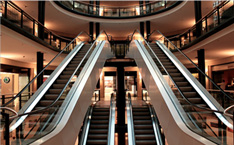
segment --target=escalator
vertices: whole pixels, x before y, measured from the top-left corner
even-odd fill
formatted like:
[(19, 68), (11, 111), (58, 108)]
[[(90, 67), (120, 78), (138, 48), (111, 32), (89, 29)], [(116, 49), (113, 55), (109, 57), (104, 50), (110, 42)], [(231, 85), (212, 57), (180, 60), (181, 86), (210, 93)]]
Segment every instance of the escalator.
[[(19, 144), (27, 144), (31, 142), (31, 138), (36, 138), (41, 135), (44, 134), (45, 129), (50, 125), (52, 121), (56, 116), (59, 109), (66, 98), (67, 95), (74, 82), (70, 80), (72, 76), (76, 78), (80, 73), (88, 58), (90, 54), (87, 54), (87, 53), (91, 46), (91, 44), (84, 44), (79, 50), (73, 57), (67, 65), (54, 82), (51, 86), (43, 96), (38, 102), (32, 110), (36, 112), (31, 115), (28, 116), (16, 131), (17, 140), (16, 138), (15, 142)], [(50, 105), (54, 103), (55, 102), (53, 106), (48, 109), (46, 109)], [(38, 112), (36, 111), (38, 110), (42, 110), (45, 109), (44, 111), (42, 112)], [(79, 69), (77, 70), (78, 65)]]
[(114, 144), (115, 136), (115, 103), (114, 94), (112, 94), (111, 97), (110, 103), (107, 101), (99, 101), (92, 104), (89, 108), (86, 114), (86, 116), (83, 123), (83, 127), (81, 129), (79, 137), (79, 145), (92, 145), (96, 144), (101, 145), (112, 145)]
[(152, 123), (150, 111), (148, 105), (145, 103), (141, 105), (133, 105), (132, 109), (134, 124), (135, 139), (136, 145), (156, 145), (156, 143), (154, 131)]
[[(225, 115), (224, 110), (220, 104), (215, 99), (198, 81), (187, 69), (173, 54), (170, 50), (163, 45), (159, 40), (149, 44), (142, 36), (143, 41), (134, 40), (131, 44), (132, 53), (130, 50), (128, 57), (134, 58), (142, 74), (145, 84), (150, 96), (158, 95), (158, 98), (151, 97), (153, 106), (156, 107), (163, 127), (167, 133), (169, 143), (173, 143), (175, 140), (179, 141), (183, 138), (196, 144), (232, 144), (232, 139), (233, 135), (232, 130), (233, 127), (232, 120), (229, 116)], [(168, 124), (163, 122), (169, 122), (172, 124), (170, 129), (165, 128)], [(210, 78), (206, 76), (206, 74), (201, 72), (209, 81), (215, 85)], [(178, 134), (172, 134), (173, 127), (178, 131)], [(187, 56), (178, 50), (183, 56), (189, 60)], [(179, 144), (189, 144), (185, 141)], [(164, 39), (170, 41), (162, 34)], [(224, 92), (225, 97), (228, 97)], [(140, 33), (138, 30), (136, 33)], [(174, 45), (170, 42), (172, 46)], [(198, 68), (194, 63), (196, 68)], [(172, 136), (177, 136), (176, 138)]]
[(165, 143), (163, 140), (162, 135), (162, 131), (156, 114), (153, 106), (148, 102), (147, 102), (140, 100), (136, 100), (132, 101), (130, 96), (132, 95), (128, 94), (128, 99), (126, 103), (127, 113), (127, 117), (128, 125), (127, 123), (128, 137), (128, 144), (131, 145), (164, 145)]
[[(212, 112), (202, 108), (210, 108), (207, 104), (192, 86), (184, 76), (174, 64), (168, 57), (161, 49), (157, 44), (155, 44), (151, 43), (150, 46), (160, 61), (161, 63), (152, 55), (155, 55), (151, 53), (151, 55), (162, 74), (166, 75), (166, 71), (168, 72), (171, 77), (172, 81), (178, 86), (179, 92), (177, 89), (173, 91), (185, 112), (194, 125), (199, 131), (203, 132), (203, 136), (205, 136), (209, 138), (209, 136), (213, 136), (215, 137), (211, 139), (215, 142), (220, 142), (219, 138), (221, 138), (220, 133), (225, 132), (226, 132), (226, 128), (222, 127), (222, 128), (217, 129), (217, 127), (212, 127), (212, 124), (221, 124), (215, 113)], [(221, 142), (226, 142), (226, 137), (224, 136)], [(190, 104), (195, 104), (193, 105)]]
[(88, 135), (87, 142), (86, 144), (89, 145), (98, 144), (103, 145), (107, 145), (108, 134), (109, 118), (109, 111), (110, 109), (108, 108), (95, 105), (94, 109), (93, 107), (92, 117), (91, 121)]

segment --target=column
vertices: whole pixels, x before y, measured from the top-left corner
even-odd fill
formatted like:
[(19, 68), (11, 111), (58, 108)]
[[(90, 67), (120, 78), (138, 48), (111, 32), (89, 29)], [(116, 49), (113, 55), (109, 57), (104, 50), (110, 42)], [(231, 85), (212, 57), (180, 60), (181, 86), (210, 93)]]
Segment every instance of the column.
[(94, 26), (93, 22), (89, 22), (89, 34), (91, 38), (91, 43), (93, 40), (93, 24)]
[(103, 100), (104, 98), (105, 91), (104, 80), (105, 73), (106, 72), (102, 71), (100, 77), (100, 99)]
[[(201, 71), (205, 73), (205, 54), (204, 49), (201, 49), (197, 51), (198, 57), (198, 66)], [(206, 89), (205, 77), (202, 73), (199, 72), (199, 81)]]
[[(43, 53), (41, 52), (37, 52), (37, 74), (38, 74), (42, 71), (43, 67)], [(37, 82), (37, 90), (43, 83), (43, 72), (39, 77), (38, 75)]]
[(100, 23), (98, 21), (96, 24), (95, 22), (96, 28), (96, 38), (97, 38), (100, 32)]
[(126, 101), (125, 96), (124, 79), (124, 66), (121, 64), (120, 63), (117, 67), (117, 89), (116, 96), (117, 108), (117, 124), (118, 130), (117, 128), (118, 136), (118, 144), (125, 145), (125, 130), (126, 132), (125, 123), (125, 111)]
[(148, 41), (149, 37), (149, 36), (151, 32), (149, 31), (151, 31), (150, 28), (150, 21), (146, 21), (146, 26), (147, 38)]
[(144, 38), (144, 22), (140, 22), (140, 32)]
[(138, 100), (142, 100), (142, 80), (141, 75), (139, 71), (137, 71), (137, 94)]
[[(194, 1), (194, 5), (195, 15), (195, 23), (197, 23), (202, 17), (201, 2), (200, 0), (196, 1)], [(201, 36), (202, 30), (202, 22), (198, 23), (200, 24), (196, 24), (196, 37), (197, 37)]]
[(38, 1), (38, 21), (43, 25), (43, 26), (40, 25), (38, 25), (38, 37), (42, 39), (43, 41), (44, 39), (44, 26), (43, 28), (45, 20), (45, 1)]

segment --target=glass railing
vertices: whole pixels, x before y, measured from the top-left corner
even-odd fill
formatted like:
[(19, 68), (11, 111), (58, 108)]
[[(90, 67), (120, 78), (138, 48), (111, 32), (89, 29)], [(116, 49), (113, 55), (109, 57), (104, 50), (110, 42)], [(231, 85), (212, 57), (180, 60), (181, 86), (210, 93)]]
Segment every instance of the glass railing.
[[(218, 108), (207, 107), (211, 104), (203, 104), (204, 101), (199, 101), (200, 99), (195, 103), (190, 102), (195, 100), (191, 97), (185, 97), (189, 94), (184, 95), (186, 91), (181, 89), (178, 85), (176, 80), (171, 75), (177, 73), (168, 73), (169, 68), (165, 67), (155, 52), (151, 47), (145, 39), (141, 36), (139, 31), (137, 31), (134, 38), (138, 40), (142, 45), (142, 49), (146, 49), (152, 58), (154, 62), (150, 63), (155, 63), (161, 72), (163, 76), (165, 81), (171, 89), (174, 95), (170, 97), (171, 99), (184, 122), (188, 127), (191, 131), (195, 132), (200, 135), (213, 142), (219, 144), (233, 144), (233, 132), (232, 127), (233, 129), (232, 119), (227, 116), (224, 116), (224, 111), (220, 105), (217, 104)], [(220, 90), (230, 101), (233, 98), (224, 93)], [(211, 98), (207, 98), (203, 100), (208, 100)], [(219, 87), (216, 88), (219, 89)]]
[(140, 5), (132, 6), (123, 6), (119, 7), (113, 6), (109, 6), (97, 5), (86, 3), (79, 1), (75, 1), (69, 0), (71, 1), (61, 1), (55, 2), (59, 5), (75, 12), (80, 14), (84, 14), (90, 16), (101, 17), (118, 18), (122, 18), (127, 17), (127, 18), (131, 17), (144, 16), (158, 13), (173, 7), (182, 2), (180, 1), (170, 1), (164, 0), (151, 2)]
[[(61, 50), (69, 44), (72, 40), (58, 35), (54, 33), (48, 29), (42, 24), (34, 18), (28, 14), (11, 1), (1, 1), (1, 9), (2, 7), (1, 13), (2, 11), (1, 19), (3, 18), (12, 24), (18, 28), (16, 29), (21, 29), (31, 36), (33, 36), (37, 38), (37, 40), (40, 40), (55, 50), (61, 51)], [(80, 37), (66, 48), (65, 52), (70, 52), (77, 44), (78, 43), (84, 41), (90, 41), (90, 36), (86, 33), (82, 33), (83, 37)], [(2, 20), (2, 24), (7, 26), (10, 24), (6, 23), (6, 25)]]
[[(234, 18), (234, 2), (230, 0), (226, 1), (223, 1), (216, 7), (201, 19), (194, 25), (190, 28), (184, 32), (178, 35), (172, 37), (168, 37), (168, 38), (176, 47), (181, 48), (182, 48), (193, 42), (198, 38), (199, 38), (204, 35), (207, 34), (218, 27), (225, 23), (226, 23), (230, 22), (228, 21)], [(163, 41), (164, 45), (166, 45), (169, 49), (173, 51), (175, 49), (174, 48), (171, 43), (170, 43), (165, 39), (161, 40)], [(148, 40), (149, 41), (155, 40), (154, 38), (154, 34), (156, 33), (152, 33)], [(232, 22), (229, 24), (233, 24)]]

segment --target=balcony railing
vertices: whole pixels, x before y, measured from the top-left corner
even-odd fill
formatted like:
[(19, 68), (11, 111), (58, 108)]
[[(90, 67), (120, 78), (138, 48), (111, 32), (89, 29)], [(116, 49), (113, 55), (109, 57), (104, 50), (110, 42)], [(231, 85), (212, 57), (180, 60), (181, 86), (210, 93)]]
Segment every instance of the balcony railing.
[(70, 0), (71, 1), (56, 1), (57, 4), (62, 7), (68, 10), (71, 10), (76, 13), (90, 16), (110, 18), (128, 18), (133, 17), (144, 16), (158, 13), (169, 9), (181, 3), (181, 1), (170, 1), (164, 0), (147, 3), (141, 5), (131, 6), (123, 6), (119, 7), (113, 6), (107, 6), (97, 5), (86, 3), (83, 2)]
[[(13, 25), (17, 27), (17, 29), (23, 29), (27, 34), (32, 35), (39, 39), (44, 41), (47, 45), (51, 46), (54, 50), (56, 50), (60, 51), (72, 41), (72, 39), (67, 39), (69, 38), (62, 37), (54, 33), (48, 29), (42, 24), (24, 11), (12, 2), (10, 1), (0, 1), (2, 10), (1, 8), (2, 13), (1, 18), (2, 20), (2, 18)], [(80, 38), (77, 39), (77, 40), (72, 43), (74, 44), (69, 45), (69, 46), (65, 51), (69, 52), (70, 51), (81, 41), (86, 41), (84, 40), (80, 40)], [(9, 24), (8, 23), (5, 25), (9, 27)], [(86, 38), (88, 37), (90, 36), (86, 36)]]
[[(224, 1), (222, 2), (210, 12), (201, 19), (193, 26), (184, 32), (178, 35), (171, 37), (168, 38), (175, 46), (181, 49), (185, 48), (185, 47), (201, 38), (212, 34), (210, 33), (212, 32), (219, 27), (219, 30), (228, 26), (223, 24), (233, 24), (234, 12), (234, 2), (232, 1)], [(173, 50), (174, 47), (165, 39), (161, 39), (167, 47)]]

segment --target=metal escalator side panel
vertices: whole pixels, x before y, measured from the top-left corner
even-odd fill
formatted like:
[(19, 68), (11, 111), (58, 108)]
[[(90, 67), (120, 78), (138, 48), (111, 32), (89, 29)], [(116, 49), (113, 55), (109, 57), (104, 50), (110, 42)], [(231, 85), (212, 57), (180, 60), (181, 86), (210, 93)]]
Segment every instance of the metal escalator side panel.
[[(159, 47), (163, 51), (179, 70), (183, 75), (186, 78), (196, 91), (202, 98), (206, 103), (212, 110), (217, 110), (224, 111), (223, 107), (216, 101), (213, 97), (200, 83), (189, 71), (177, 58), (166, 46), (157, 41), (156, 42), (156, 43)], [(223, 116), (223, 115), (219, 113), (215, 113), (218, 118), (226, 125), (230, 128), (234, 129), (233, 128), (233, 125), (229, 122), (233, 122), (232, 121), (229, 117)]]
[(88, 108), (91, 103), (91, 98), (94, 90), (96, 86), (96, 82), (98, 81), (101, 71), (101, 70), (104, 65), (106, 59), (114, 56), (111, 52), (109, 44), (105, 41), (100, 41), (93, 51), (79, 75), (64, 101), (65, 101), (60, 108), (57, 114), (58, 114), (51, 124), (52, 124), (51, 131), (43, 137), (32, 143), (33, 144), (49, 144), (47, 145), (56, 144), (74, 144), (76, 139), (84, 117)]
[(157, 111), (158, 118), (165, 132), (165, 135), (169, 144), (183, 145), (192, 144), (214, 144), (214, 143), (195, 133), (188, 128), (186, 122), (189, 122), (189, 120), (186, 116), (184, 111), (170, 87), (166, 82), (162, 75), (160, 71), (157, 67), (147, 50), (142, 48), (144, 46), (138, 41), (136, 40), (130, 44), (130, 50), (127, 55), (129, 58), (134, 58), (140, 71), (145, 84), (150, 96), (151, 96), (151, 103)]
[(115, 143), (115, 111), (116, 103), (113, 95), (111, 98), (110, 104), (109, 119), (108, 135), (108, 138), (107, 145), (114, 145)]
[[(77, 45), (65, 58), (53, 72), (50, 76), (38, 89), (34, 94), (27, 102), (18, 113), (20, 114), (24, 113), (28, 113), (28, 112), (32, 111), (32, 110), (37, 104), (44, 95), (54, 82), (57, 78), (62, 72), (72, 59), (79, 50), (83, 47), (84, 43), (80, 43), (82, 44)], [(10, 132), (17, 128), (24, 120), (28, 115), (25, 115), (15, 120), (11, 123)]]

